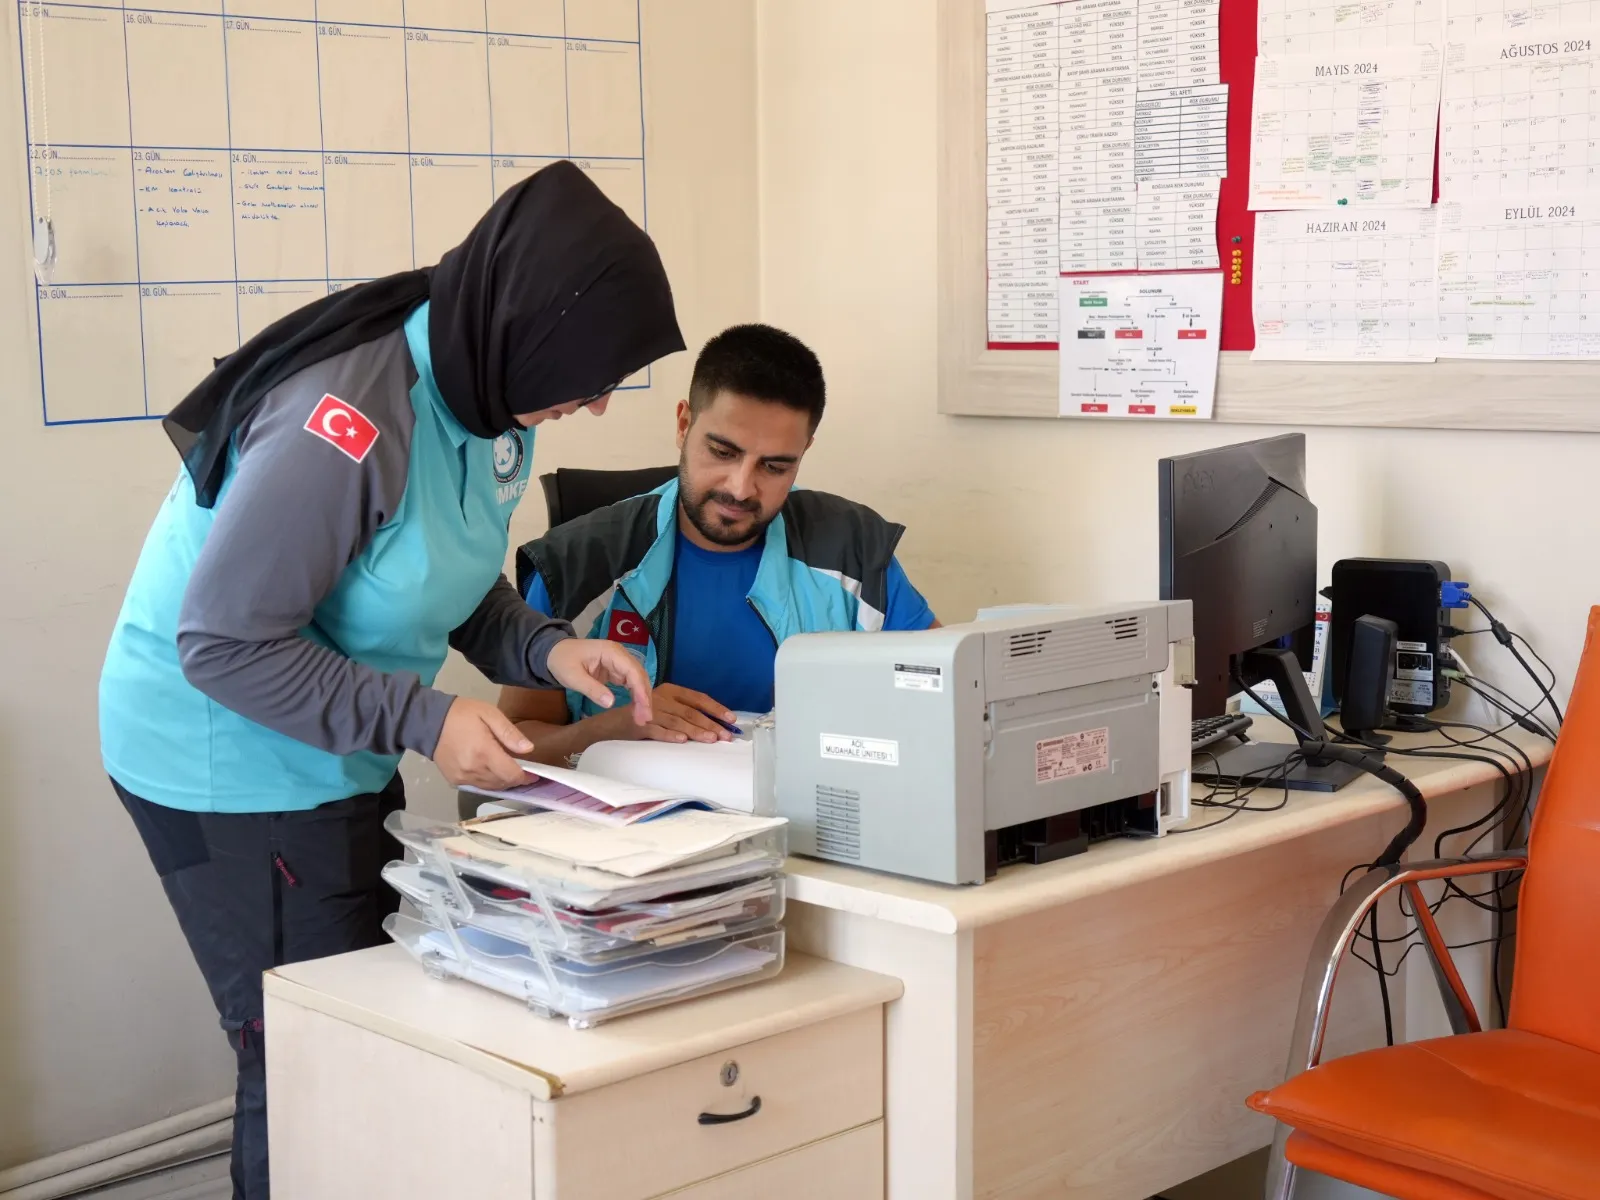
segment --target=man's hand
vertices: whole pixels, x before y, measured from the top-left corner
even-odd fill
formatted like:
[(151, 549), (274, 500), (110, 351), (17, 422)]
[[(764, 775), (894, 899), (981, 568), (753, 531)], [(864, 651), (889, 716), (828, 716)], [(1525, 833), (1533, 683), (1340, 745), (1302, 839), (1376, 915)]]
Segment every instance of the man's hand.
[(552, 678), (564, 687), (581, 694), (602, 708), (610, 709), (616, 700), (608, 685), (615, 683), (626, 687), (632, 698), (632, 719), (637, 726), (647, 725), (653, 716), (650, 681), (643, 667), (633, 655), (619, 645), (606, 640), (569, 638), (557, 643), (549, 652), (547, 668)]
[(653, 693), (654, 712), (651, 720), (633, 733), (636, 738), (672, 742), (694, 741), (708, 743), (731, 740), (733, 735), (721, 722), (732, 723), (736, 715), (709, 696), (669, 683), (658, 686)]
[(450, 706), (432, 759), (449, 783), (457, 787), (470, 786), (491, 790), (501, 790), (527, 782), (529, 777), (511, 755), (527, 755), (533, 751), (533, 745), (499, 709), (481, 701), (457, 696)]

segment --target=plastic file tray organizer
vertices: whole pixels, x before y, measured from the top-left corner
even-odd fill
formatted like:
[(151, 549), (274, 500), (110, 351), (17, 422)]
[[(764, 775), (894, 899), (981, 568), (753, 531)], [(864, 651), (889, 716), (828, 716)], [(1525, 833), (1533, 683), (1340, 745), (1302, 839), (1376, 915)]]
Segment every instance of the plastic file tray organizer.
[(540, 947), (553, 954), (592, 966), (650, 954), (671, 947), (771, 930), (783, 919), (785, 899), (785, 878), (768, 876), (669, 897), (659, 902), (644, 901), (594, 913), (557, 906), (519, 888), (510, 888), (470, 874), (447, 875), (409, 853), (406, 861), (389, 863), (383, 877), (420, 911), (448, 918), (483, 932)]
[(540, 1015), (565, 1017), (575, 1028), (767, 978), (783, 969), (784, 833), (780, 827), (725, 848), (717, 855), (654, 874), (632, 878), (568, 865), (504, 846), (488, 835), (402, 813), (392, 814), (386, 825), (407, 850), (405, 860), (388, 864), (383, 876), (417, 911), (393, 914), (384, 929), (435, 977), (464, 979), (521, 1000)]

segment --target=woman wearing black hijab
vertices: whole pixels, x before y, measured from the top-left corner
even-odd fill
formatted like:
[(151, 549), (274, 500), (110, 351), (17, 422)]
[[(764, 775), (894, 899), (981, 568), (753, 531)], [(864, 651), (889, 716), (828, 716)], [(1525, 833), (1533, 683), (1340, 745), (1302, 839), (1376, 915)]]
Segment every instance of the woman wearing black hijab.
[(559, 162), (507, 192), (436, 268), (391, 277), (333, 295), (283, 318), (219, 364), (165, 421), (184, 465), (148, 536), (109, 646), (100, 687), (101, 744), (107, 772), (143, 839), (239, 1057), (233, 1167), (234, 1197), (261, 1200), (268, 1192), (261, 974), (272, 966), (376, 945), (392, 901), (378, 874), (392, 852), (381, 821), (405, 803), (397, 767), (406, 749), (432, 758), (451, 784), (497, 787), (523, 778), (511, 755), (532, 748), (493, 705), (441, 693), (430, 686), (452, 645), (498, 684), (569, 687), (610, 705), (613, 684), (631, 692), (636, 721), (649, 719), (650, 685), (637, 661), (618, 645), (573, 638), (570, 626), (531, 611), (501, 575), (510, 516), (530, 480), (534, 424), (586, 407), (599, 414), (621, 380), (682, 346), (667, 280), (653, 243), (576, 168)]

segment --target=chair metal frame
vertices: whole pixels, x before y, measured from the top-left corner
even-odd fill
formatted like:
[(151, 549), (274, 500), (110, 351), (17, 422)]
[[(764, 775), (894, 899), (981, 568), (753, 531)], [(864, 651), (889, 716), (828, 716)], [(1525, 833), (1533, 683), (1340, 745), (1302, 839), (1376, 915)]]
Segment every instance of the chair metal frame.
[[(1382, 898), (1395, 889), (1403, 889), (1414, 911), (1453, 1033), (1480, 1032), (1483, 1026), (1420, 886), (1424, 882), (1526, 870), (1529, 861), (1525, 848), (1488, 855), (1432, 860), (1375, 868), (1343, 892), (1321, 927), (1311, 949), (1296, 1016), (1285, 1078), (1292, 1078), (1317, 1066), (1321, 1062), (1332, 995), (1341, 963), (1354, 937)], [(1270, 1155), (1265, 1192), (1265, 1200), (1293, 1200), (1297, 1169), (1285, 1157), (1290, 1128), (1280, 1122), (1276, 1128)]]

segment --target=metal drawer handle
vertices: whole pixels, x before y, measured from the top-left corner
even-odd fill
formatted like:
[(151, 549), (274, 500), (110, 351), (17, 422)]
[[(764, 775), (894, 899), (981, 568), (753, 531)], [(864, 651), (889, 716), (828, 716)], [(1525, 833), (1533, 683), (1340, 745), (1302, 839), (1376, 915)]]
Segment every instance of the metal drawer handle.
[(719, 1114), (703, 1112), (698, 1115), (698, 1123), (703, 1126), (724, 1125), (740, 1121), (752, 1117), (760, 1112), (762, 1104), (761, 1098), (757, 1096), (752, 1099), (748, 1108), (740, 1112), (731, 1114)]

